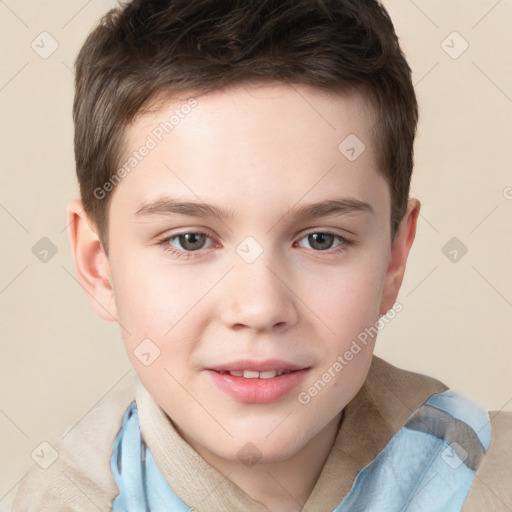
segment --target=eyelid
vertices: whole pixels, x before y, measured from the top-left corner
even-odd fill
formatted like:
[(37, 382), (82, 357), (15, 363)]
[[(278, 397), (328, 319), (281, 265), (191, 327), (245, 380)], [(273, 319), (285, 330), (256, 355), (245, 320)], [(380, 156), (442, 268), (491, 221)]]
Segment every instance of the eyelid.
[[(169, 234), (158, 240), (157, 243), (160, 244), (165, 243), (184, 235), (190, 234), (194, 234), (203, 235), (212, 241), (212, 245), (215, 244), (215, 237), (205, 231), (201, 228), (202, 229), (190, 229)], [(200, 249), (196, 251), (188, 251), (177, 249), (183, 252), (191, 253), (198, 252), (202, 251), (204, 249)]]
[(335, 228), (311, 228), (301, 233), (300, 232), (298, 236), (302, 238), (310, 234), (317, 233), (321, 233), (330, 234), (341, 237), (345, 239), (350, 240), (350, 236), (355, 236), (355, 234), (347, 230), (343, 230), (342, 229), (343, 233), (339, 233)]

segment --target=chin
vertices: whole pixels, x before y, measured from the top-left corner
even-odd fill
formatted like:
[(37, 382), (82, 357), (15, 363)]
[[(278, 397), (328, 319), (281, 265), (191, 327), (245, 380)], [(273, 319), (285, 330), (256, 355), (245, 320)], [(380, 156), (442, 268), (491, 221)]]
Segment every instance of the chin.
[(247, 439), (244, 441), (238, 440), (234, 443), (237, 449), (233, 451), (226, 449), (225, 453), (217, 453), (217, 455), (232, 462), (241, 463), (250, 468), (256, 464), (273, 463), (289, 459), (296, 453), (296, 450), (287, 447), (277, 446), (273, 443), (263, 443), (260, 438), (255, 440)]
[(275, 432), (266, 437), (257, 437), (250, 435), (244, 438), (236, 438), (235, 443), (237, 450), (229, 455), (232, 460), (240, 460), (253, 455), (258, 458), (260, 463), (268, 463), (277, 462), (288, 459), (301, 450), (308, 440), (303, 438), (304, 432), (292, 430), (287, 428), (285, 435), (278, 436)]

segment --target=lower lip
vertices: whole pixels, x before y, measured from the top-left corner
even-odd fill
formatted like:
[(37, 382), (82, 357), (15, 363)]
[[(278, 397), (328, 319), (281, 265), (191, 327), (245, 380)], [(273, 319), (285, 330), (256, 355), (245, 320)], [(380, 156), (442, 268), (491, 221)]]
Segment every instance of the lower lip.
[(286, 396), (302, 382), (307, 373), (308, 369), (302, 369), (268, 379), (257, 378), (253, 379), (233, 376), (229, 374), (221, 374), (212, 370), (206, 370), (214, 383), (219, 389), (229, 395), (237, 401), (247, 403), (269, 403), (274, 402)]

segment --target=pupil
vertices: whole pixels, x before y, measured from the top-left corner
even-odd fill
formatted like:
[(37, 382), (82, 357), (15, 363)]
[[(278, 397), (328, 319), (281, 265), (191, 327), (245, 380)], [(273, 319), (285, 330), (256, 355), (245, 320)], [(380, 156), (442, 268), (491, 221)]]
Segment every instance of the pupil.
[[(309, 243), (314, 247), (313, 243), (314, 244), (319, 244), (325, 247), (319, 247), (319, 250), (324, 250), (329, 249), (332, 244), (333, 240), (333, 235), (332, 235), (325, 233), (315, 233), (309, 235)], [(327, 245), (327, 247), (324, 246)]]
[(202, 240), (200, 239), (204, 236), (197, 233), (187, 233), (189, 234), (181, 235), (181, 239), (180, 242), (183, 248), (191, 250), (198, 249), (202, 245), (200, 242), (199, 247), (193, 245), (198, 243), (198, 238), (201, 242)]

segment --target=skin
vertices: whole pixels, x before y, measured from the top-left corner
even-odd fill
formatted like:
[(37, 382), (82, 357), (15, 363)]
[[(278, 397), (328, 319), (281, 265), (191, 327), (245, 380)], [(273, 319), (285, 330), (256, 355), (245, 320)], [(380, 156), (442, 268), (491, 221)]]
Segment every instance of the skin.
[[(312, 491), (337, 434), (341, 411), (359, 390), (367, 375), (376, 339), (372, 339), (306, 406), (298, 401), (298, 392), (308, 389), (365, 328), (371, 326), (395, 304), (415, 232), (420, 203), (412, 198), (393, 242), (390, 233), (390, 194), (388, 184), (379, 172), (372, 134), (373, 112), (360, 93), (332, 94), (310, 87), (275, 83), (236, 87), (197, 97), (198, 105), (114, 189), (109, 212), (109, 257), (105, 255), (95, 228), (77, 199), (68, 204), (69, 235), (79, 279), (99, 317), (119, 322), (126, 351), (141, 381), (172, 421), (180, 434), (205, 460), (272, 511), (298, 510)], [(302, 385), (276, 403), (240, 403), (212, 385), (204, 367), (245, 358), (260, 360), (277, 358), (310, 368)], [(235, 214), (233, 218), (224, 219), (165, 214), (142, 217), (135, 215), (143, 203), (165, 195), (222, 206)], [(354, 198), (369, 203), (374, 212), (354, 212), (336, 216), (298, 219), (286, 214), (291, 208), (332, 198)], [(138, 118), (125, 136), (130, 151), (140, 147), (155, 127), (186, 102), (186, 97), (167, 100), (152, 112)], [(157, 243), (167, 236), (201, 230), (209, 235), (189, 259), (173, 255)], [(367, 148), (355, 161), (349, 161), (337, 148), (348, 134), (356, 134)], [(160, 348), (160, 356), (149, 366), (142, 365), (133, 350), (147, 337)], [(236, 253), (237, 246), (250, 235), (264, 252), (250, 264)], [(262, 453), (259, 462), (250, 468), (239, 460), (236, 453), (250, 441)], [(345, 245), (335, 235), (324, 242), (326, 249), (306, 235), (321, 231), (352, 238), (353, 245)], [(186, 252), (186, 240), (175, 238), (166, 246)]]

